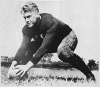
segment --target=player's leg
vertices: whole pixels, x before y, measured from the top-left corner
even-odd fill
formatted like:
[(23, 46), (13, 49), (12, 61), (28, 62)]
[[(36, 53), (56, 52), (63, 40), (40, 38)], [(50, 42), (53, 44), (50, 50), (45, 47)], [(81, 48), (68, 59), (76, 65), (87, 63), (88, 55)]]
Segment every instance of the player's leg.
[(77, 38), (75, 34), (73, 33), (75, 32), (71, 32), (69, 35), (64, 38), (58, 48), (58, 57), (64, 62), (68, 62), (74, 67), (82, 72), (86, 75), (87, 79), (90, 79), (95, 80), (94, 76), (88, 67), (81, 58), (82, 57), (80, 57), (72, 51), (76, 50), (75, 49), (77, 45)]
[(39, 43), (35, 41), (31, 41), (24, 56), (23, 56), (22, 60), (20, 64), (27, 64), (28, 61), (32, 58), (34, 53), (37, 51), (41, 44), (42, 43)]

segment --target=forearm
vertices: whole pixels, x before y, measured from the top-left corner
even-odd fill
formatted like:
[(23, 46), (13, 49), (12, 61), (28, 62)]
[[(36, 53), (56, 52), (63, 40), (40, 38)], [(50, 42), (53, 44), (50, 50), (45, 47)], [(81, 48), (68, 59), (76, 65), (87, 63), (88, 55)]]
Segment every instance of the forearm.
[(17, 52), (15, 56), (14, 61), (17, 61), (18, 64), (24, 56), (26, 51), (26, 47), (20, 47)]
[(14, 60), (17, 61), (18, 64), (20, 61), (24, 56), (27, 48), (30, 42), (31, 38), (27, 36), (25, 36), (23, 34), (23, 39), (21, 45), (16, 54)]
[(37, 51), (35, 54), (30, 60), (34, 65), (36, 65), (44, 55), (47, 51), (48, 50), (48, 46), (46, 49), (46, 46), (44, 47), (41, 46)]

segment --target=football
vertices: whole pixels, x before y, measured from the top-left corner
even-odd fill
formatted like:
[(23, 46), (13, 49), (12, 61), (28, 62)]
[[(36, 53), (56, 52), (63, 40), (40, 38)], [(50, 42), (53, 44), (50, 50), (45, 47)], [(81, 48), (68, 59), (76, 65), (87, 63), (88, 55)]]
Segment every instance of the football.
[(24, 79), (28, 78), (28, 74), (26, 72), (23, 77), (21, 77), (16, 74), (19, 70), (20, 69), (11, 69), (9, 73), (9, 79), (15, 79), (13, 78), (20, 79)]
[(11, 77), (16, 78), (14, 77), (18, 77), (18, 75), (16, 73), (20, 70), (18, 69), (11, 69), (9, 73), (9, 79)]

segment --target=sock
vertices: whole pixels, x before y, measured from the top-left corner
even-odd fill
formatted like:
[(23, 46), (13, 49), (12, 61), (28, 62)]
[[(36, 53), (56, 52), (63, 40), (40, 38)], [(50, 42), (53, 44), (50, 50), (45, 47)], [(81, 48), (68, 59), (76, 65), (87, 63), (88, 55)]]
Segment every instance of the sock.
[(87, 76), (89, 74), (93, 75), (89, 68), (88, 67), (85, 63), (78, 55), (74, 54), (74, 55), (66, 60), (74, 67), (82, 72)]

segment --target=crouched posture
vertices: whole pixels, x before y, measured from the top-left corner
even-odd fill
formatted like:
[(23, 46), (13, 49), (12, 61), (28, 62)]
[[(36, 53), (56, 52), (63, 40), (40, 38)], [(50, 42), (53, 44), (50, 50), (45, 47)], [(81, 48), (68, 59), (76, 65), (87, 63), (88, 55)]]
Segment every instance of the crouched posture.
[[(22, 43), (16, 54), (14, 61), (13, 61), (11, 66), (18, 65), (15, 67), (20, 68), (20, 72), (17, 74), (21, 75), (20, 74), (24, 75), (24, 73), (28, 71), (32, 66), (37, 64), (42, 57), (43, 57), (45, 53), (52, 53), (57, 52), (59, 58), (64, 62), (68, 62), (74, 67), (77, 69), (78, 69), (86, 75), (87, 79), (91, 79), (90, 78), (94, 80), (95, 79), (93, 74), (92, 73), (81, 58), (76, 54), (75, 55), (74, 51), (77, 45), (77, 38), (73, 30), (66, 24), (54, 17), (50, 14), (45, 13), (39, 14), (39, 10), (37, 6), (33, 3), (28, 3), (22, 7), (21, 12), (23, 16), (25, 19), (26, 25), (22, 28), (23, 38)], [(34, 40), (35, 41), (31, 41), (32, 37)], [(21, 63), (24, 66), (20, 66)], [(34, 57), (33, 55), (34, 53)]]

